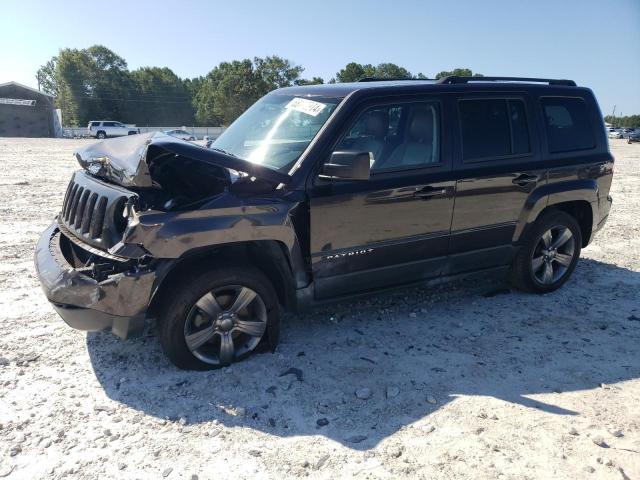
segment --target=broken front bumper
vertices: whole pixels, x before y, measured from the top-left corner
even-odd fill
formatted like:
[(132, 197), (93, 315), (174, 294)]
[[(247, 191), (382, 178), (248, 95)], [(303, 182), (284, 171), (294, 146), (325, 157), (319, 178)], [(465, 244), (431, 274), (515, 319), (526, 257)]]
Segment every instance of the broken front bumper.
[[(68, 325), (76, 329), (92, 331), (109, 330), (123, 339), (140, 331), (143, 326), (146, 313), (152, 294), (157, 274), (150, 269), (136, 265), (93, 256), (96, 262), (80, 267), (73, 266), (78, 263), (74, 250), (80, 247), (71, 245), (71, 241), (61, 233), (55, 221), (42, 235), (37, 245), (35, 256), (35, 265), (44, 293), (55, 309)], [(113, 273), (97, 273), (97, 264), (109, 266), (110, 261), (114, 266)]]

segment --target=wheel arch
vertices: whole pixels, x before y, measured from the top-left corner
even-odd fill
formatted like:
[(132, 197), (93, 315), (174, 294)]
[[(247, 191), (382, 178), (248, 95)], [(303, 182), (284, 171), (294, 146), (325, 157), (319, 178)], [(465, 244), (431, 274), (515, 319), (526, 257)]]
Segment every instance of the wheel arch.
[(150, 317), (156, 316), (157, 310), (173, 285), (177, 283), (186, 281), (196, 273), (215, 268), (234, 265), (251, 266), (261, 271), (271, 282), (277, 294), (280, 304), (286, 309), (294, 309), (295, 301), (295, 281), (294, 266), (284, 243), (276, 240), (257, 240), (219, 245), (198, 249), (186, 253), (175, 261), (173, 265), (159, 281), (152, 295), (147, 312)]
[(588, 246), (594, 229), (593, 221), (597, 218), (598, 186), (596, 181), (592, 179), (582, 179), (568, 182), (562, 182), (545, 186), (533, 192), (527, 200), (522, 211), (515, 230), (513, 240), (516, 244), (520, 243), (535, 221), (544, 213), (552, 209), (561, 210), (571, 215), (576, 219), (580, 226), (582, 237), (582, 247)]

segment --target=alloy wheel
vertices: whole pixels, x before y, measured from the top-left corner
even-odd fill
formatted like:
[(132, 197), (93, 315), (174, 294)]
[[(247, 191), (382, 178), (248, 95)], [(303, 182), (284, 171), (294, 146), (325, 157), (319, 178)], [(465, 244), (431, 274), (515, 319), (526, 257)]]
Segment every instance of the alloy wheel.
[(267, 328), (267, 311), (264, 301), (255, 291), (245, 286), (231, 285), (210, 291), (201, 297), (191, 309), (187, 317), (184, 328), (184, 338), (187, 346), (193, 355), (204, 362), (213, 365), (228, 365), (235, 359), (244, 355), (254, 350), (262, 338)]
[(543, 285), (550, 285), (561, 280), (568, 270), (572, 263), (575, 253), (575, 239), (570, 229), (564, 226), (556, 226), (547, 230), (540, 238), (534, 250), (531, 261), (531, 270), (537, 282)]

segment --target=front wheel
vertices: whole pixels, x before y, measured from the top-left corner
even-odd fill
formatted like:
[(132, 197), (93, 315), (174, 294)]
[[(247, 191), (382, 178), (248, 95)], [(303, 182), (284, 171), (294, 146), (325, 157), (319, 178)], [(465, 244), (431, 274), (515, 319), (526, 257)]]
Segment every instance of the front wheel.
[(101, 131), (99, 132), (98, 132), (96, 136), (98, 140), (99, 139), (105, 139), (106, 137), (106, 133)]
[(544, 214), (536, 221), (527, 235), (515, 259), (512, 271), (512, 280), (516, 287), (522, 290), (538, 293), (545, 293), (553, 291), (561, 287), (569, 278), (576, 266), (580, 253), (582, 242), (580, 227), (574, 217), (562, 211), (551, 211)]
[(169, 292), (170, 297), (161, 310), (158, 320), (159, 339), (165, 353), (176, 366), (183, 369), (202, 370), (222, 367), (245, 358), (255, 351), (269, 347), (273, 349), (277, 343), (279, 327), (279, 307), (276, 294), (268, 279), (258, 270), (248, 267), (230, 267), (202, 273), (186, 283), (180, 282), (175, 291)]

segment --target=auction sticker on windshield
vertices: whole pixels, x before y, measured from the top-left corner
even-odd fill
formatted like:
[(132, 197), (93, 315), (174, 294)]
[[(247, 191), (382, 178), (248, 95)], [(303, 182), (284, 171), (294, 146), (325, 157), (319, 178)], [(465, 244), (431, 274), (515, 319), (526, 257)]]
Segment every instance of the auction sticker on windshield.
[(323, 111), (327, 104), (303, 98), (293, 98), (286, 106), (286, 108), (301, 112), (315, 117)]

